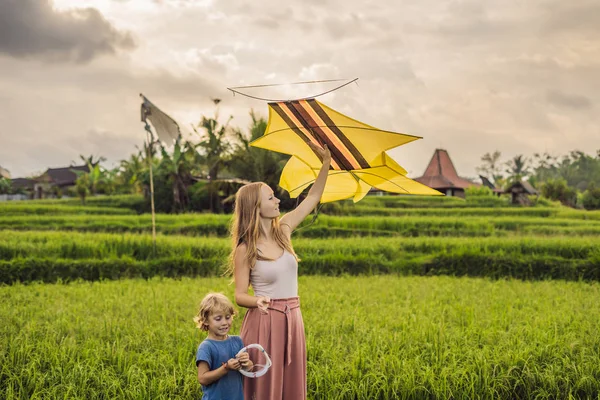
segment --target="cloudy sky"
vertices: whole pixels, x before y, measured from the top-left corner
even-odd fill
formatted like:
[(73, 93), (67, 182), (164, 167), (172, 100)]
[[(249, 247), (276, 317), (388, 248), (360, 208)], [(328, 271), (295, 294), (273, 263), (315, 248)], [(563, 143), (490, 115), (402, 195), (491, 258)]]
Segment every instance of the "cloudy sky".
[[(475, 176), (482, 154), (500, 150), (504, 159), (546, 151), (559, 156), (577, 148), (593, 155), (600, 146), (600, 2), (596, 0), (486, 0), (431, 0), (407, 1), (305, 0), (301, 2), (217, 0), (0, 0), (0, 166), (9, 169), (14, 177), (29, 176), (51, 167), (67, 166), (81, 154), (106, 156), (108, 166), (136, 151), (145, 136), (139, 117), (140, 92), (175, 118), (188, 133), (190, 125), (217, 111), (210, 98), (222, 98), (219, 114), (223, 122), (231, 114), (233, 126), (247, 127), (250, 108), (266, 117), (267, 103), (232, 94), (225, 89), (232, 86), (340, 78), (360, 78), (356, 83), (319, 98), (321, 102), (379, 128), (413, 134), (424, 138), (389, 153), (415, 177), (422, 174), (435, 148), (447, 148), (461, 176)], [(253, 95), (298, 98), (329, 89), (330, 85), (282, 86), (247, 92)]]

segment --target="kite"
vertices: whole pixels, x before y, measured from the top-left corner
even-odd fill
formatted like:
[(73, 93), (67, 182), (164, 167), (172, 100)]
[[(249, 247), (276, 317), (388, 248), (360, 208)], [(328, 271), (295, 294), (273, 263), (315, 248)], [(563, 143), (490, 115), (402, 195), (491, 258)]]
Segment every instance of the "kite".
[(296, 198), (305, 189), (315, 181), (322, 164), (322, 159), (308, 146), (309, 141), (322, 147), (325, 143), (330, 150), (332, 159), (327, 181), (321, 201), (323, 203), (352, 198), (354, 202), (360, 201), (372, 187), (389, 192), (403, 194), (438, 195), (444, 194), (406, 177), (407, 171), (386, 154), (386, 151), (421, 138), (417, 136), (382, 130), (353, 119), (324, 105), (313, 98), (299, 100), (274, 102), (269, 103), (269, 118), (266, 130), (262, 136), (253, 141), (250, 145), (256, 147), (291, 155), (281, 174), (279, 185), (289, 192), (290, 198)]

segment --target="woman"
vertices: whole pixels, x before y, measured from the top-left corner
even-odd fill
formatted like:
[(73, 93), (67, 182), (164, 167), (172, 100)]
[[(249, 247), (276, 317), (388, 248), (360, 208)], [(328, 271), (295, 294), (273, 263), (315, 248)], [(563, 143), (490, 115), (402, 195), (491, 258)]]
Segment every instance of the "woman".
[[(306, 198), (292, 211), (279, 218), (279, 202), (270, 187), (261, 182), (245, 185), (237, 191), (232, 232), (233, 248), (231, 258), (235, 283), (235, 301), (240, 306), (248, 308), (242, 324), (241, 337), (246, 345), (256, 343), (262, 345), (270, 356), (273, 364), (268, 373), (258, 379), (244, 379), (244, 399), (271, 400), (293, 400), (306, 398), (306, 347), (304, 330), (298, 294), (298, 259), (291, 244), (291, 234), (319, 203), (326, 183), (331, 157), (327, 145), (323, 148), (310, 143), (311, 147), (324, 163)], [(254, 295), (248, 294), (249, 284), (253, 287)]]

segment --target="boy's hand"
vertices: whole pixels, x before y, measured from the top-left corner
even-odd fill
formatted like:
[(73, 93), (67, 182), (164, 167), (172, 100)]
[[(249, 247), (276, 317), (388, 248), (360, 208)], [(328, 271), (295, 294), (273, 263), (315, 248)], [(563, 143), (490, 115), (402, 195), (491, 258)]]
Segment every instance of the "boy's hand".
[(237, 358), (240, 363), (242, 368), (246, 368), (250, 366), (250, 361), (249, 356), (247, 352), (243, 352), (238, 355)]
[(227, 361), (227, 369), (232, 370), (238, 370), (241, 368), (241, 364), (240, 361), (234, 358), (232, 358)]

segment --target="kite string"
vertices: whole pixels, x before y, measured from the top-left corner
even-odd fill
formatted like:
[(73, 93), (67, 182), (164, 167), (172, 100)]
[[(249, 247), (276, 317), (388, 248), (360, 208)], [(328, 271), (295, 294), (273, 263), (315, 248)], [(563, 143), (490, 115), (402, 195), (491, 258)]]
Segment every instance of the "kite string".
[(303, 229), (308, 227), (313, 224), (316, 220), (323, 205), (323, 203), (321, 203), (316, 207), (314, 215), (311, 221), (307, 224), (303, 226), (296, 229), (295, 232), (296, 232)]
[[(235, 89), (255, 88), (260, 87), (266, 87), (288, 85), (306, 84), (313, 83), (333, 82), (338, 81), (346, 81), (341, 79), (337, 79), (335, 80), (309, 81), (304, 82), (300, 82), (285, 84), (273, 84), (257, 85), (237, 87), (227, 88), (229, 90), (235, 95), (236, 93), (244, 96), (250, 98), (259, 100), (273, 102), (290, 101), (292, 100), (286, 99), (274, 99), (264, 98), (247, 94)], [(356, 81), (360, 78), (355, 78), (341, 85), (334, 88), (318, 94), (311, 96), (303, 97), (295, 100), (303, 100), (315, 98), (332, 92), (340, 89)]]

